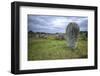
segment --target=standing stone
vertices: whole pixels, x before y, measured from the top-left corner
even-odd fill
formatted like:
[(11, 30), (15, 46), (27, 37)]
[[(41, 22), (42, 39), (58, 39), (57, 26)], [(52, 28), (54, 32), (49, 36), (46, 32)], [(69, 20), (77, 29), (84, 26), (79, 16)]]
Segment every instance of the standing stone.
[(75, 47), (76, 49), (78, 37), (80, 29), (79, 28), (78, 24), (74, 22), (72, 22), (68, 24), (66, 31), (67, 42), (67, 46), (74, 49)]

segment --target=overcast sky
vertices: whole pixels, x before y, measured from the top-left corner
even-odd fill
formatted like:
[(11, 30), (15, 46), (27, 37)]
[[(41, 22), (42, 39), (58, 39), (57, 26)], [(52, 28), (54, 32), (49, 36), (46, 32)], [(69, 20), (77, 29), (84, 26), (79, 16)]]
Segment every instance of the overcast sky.
[(54, 33), (65, 33), (65, 30), (67, 26), (70, 22), (75, 22), (79, 25), (80, 29), (80, 31), (87, 31), (88, 27), (88, 18), (87, 17), (75, 16), (45, 16), (39, 15), (41, 16), (37, 15), (28, 15), (28, 31), (39, 32)]

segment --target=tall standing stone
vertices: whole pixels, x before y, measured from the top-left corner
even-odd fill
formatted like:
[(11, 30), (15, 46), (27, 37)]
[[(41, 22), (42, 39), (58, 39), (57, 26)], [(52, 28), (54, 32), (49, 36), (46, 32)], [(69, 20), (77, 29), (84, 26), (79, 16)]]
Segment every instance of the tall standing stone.
[(66, 29), (67, 44), (68, 46), (69, 47), (74, 49), (75, 47), (76, 49), (78, 37), (80, 29), (79, 28), (78, 24), (74, 22), (70, 22), (72, 23), (69, 23)]

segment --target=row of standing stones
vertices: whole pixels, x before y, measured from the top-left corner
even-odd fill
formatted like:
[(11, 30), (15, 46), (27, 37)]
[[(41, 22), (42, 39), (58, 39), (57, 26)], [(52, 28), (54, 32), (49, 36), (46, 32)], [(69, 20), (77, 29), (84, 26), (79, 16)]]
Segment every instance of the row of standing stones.
[[(56, 39), (57, 40), (66, 40), (67, 44), (67, 45), (69, 48), (73, 48), (73, 49), (77, 47), (78, 36), (80, 31), (78, 24), (74, 22), (70, 22), (66, 28), (66, 33), (62, 34), (62, 33), (51, 34), (43, 33), (39, 33), (41, 32), (36, 33), (30, 32), (31, 34), (28, 36), (31, 37), (40, 38), (47, 39), (50, 35)], [(32, 34), (32, 37), (31, 35)]]

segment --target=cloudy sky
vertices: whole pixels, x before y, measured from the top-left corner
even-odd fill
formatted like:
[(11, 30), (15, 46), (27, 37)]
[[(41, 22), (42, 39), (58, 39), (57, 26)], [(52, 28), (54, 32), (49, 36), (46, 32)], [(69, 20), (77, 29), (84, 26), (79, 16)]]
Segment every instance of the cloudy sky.
[(54, 33), (60, 33), (58, 32), (63, 33), (65, 33), (65, 30), (67, 26), (70, 22), (75, 22), (79, 25), (80, 29), (80, 31), (87, 31), (88, 25), (88, 18), (87, 17), (75, 16), (49, 16), (35, 15), (28, 15), (28, 31), (39, 32)]

